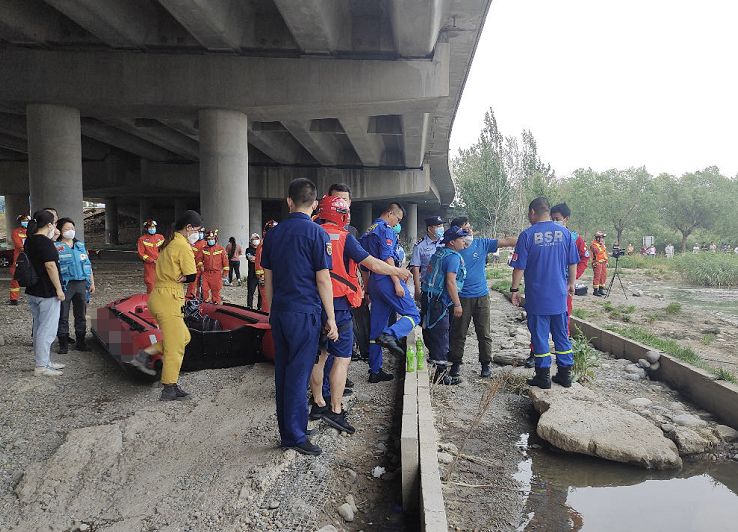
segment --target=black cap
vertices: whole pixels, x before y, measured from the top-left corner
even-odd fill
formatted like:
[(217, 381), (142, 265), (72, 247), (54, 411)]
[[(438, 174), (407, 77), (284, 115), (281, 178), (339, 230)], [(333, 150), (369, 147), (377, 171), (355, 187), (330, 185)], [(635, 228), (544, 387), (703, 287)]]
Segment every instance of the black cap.
[(441, 225), (445, 224), (444, 223), (443, 219), (439, 216), (435, 215), (437, 216), (432, 216), (424, 219), (426, 226), (427, 227)]
[(457, 226), (453, 226), (445, 231), (442, 241), (445, 244), (453, 240), (467, 236), (471, 233), (468, 231)]

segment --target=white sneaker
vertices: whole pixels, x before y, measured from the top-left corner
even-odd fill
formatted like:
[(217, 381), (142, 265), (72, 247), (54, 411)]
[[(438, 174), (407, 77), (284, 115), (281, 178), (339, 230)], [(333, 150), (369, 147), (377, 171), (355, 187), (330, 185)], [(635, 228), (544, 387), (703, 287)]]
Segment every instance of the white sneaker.
[(47, 376), (51, 377), (63, 375), (63, 372), (59, 370), (53, 369), (49, 367), (36, 367), (34, 371), (34, 376)]
[(61, 363), (50, 362), (48, 366), (50, 368), (54, 370), (61, 370), (65, 368), (65, 364)]

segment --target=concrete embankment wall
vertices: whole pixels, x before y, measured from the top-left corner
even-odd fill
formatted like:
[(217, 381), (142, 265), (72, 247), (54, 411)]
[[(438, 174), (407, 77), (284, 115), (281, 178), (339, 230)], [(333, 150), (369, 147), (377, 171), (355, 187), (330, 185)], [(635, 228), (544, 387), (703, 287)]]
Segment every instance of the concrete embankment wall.
[[(661, 353), (660, 366), (654, 376), (680, 392), (697, 405), (719, 418), (721, 422), (738, 430), (738, 386), (726, 381), (715, 380), (714, 376), (707, 372), (683, 362), (665, 353)], [(610, 353), (619, 358), (624, 358), (636, 363), (654, 349), (599, 327), (587, 321), (572, 317), (571, 324), (582, 332), (598, 350)]]

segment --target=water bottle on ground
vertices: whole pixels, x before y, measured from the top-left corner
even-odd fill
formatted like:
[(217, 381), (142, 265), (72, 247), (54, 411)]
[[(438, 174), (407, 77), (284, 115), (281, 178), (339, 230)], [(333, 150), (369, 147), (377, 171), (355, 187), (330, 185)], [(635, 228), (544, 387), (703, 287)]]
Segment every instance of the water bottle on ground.
[(421, 370), (425, 369), (425, 359), (424, 346), (423, 341), (421, 336), (418, 336), (416, 343), (416, 369)]
[(406, 372), (411, 373), (415, 371), (416, 363), (416, 348), (412, 345), (408, 345), (406, 353)]

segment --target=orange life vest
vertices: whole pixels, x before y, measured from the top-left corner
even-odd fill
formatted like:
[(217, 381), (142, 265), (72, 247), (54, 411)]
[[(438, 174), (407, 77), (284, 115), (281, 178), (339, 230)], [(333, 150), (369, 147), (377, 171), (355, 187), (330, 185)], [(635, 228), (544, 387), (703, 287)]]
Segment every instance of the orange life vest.
[(595, 240), (591, 242), (591, 247), (593, 258), (595, 263), (601, 263), (608, 262), (607, 249), (605, 245), (600, 243)]
[(333, 298), (346, 297), (352, 307), (357, 308), (361, 305), (364, 294), (358, 276), (358, 264), (349, 258), (348, 265), (344, 264), (344, 254), (346, 239), (349, 233), (345, 230), (334, 224), (330, 223), (326, 223), (320, 226), (328, 233), (331, 245), (332, 267), (330, 272), (333, 288)]

